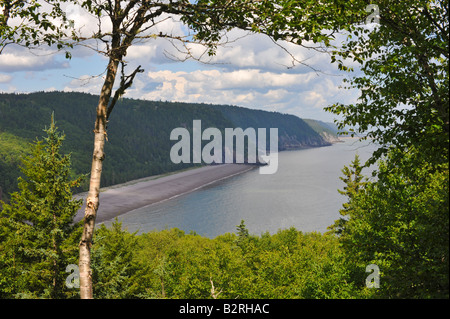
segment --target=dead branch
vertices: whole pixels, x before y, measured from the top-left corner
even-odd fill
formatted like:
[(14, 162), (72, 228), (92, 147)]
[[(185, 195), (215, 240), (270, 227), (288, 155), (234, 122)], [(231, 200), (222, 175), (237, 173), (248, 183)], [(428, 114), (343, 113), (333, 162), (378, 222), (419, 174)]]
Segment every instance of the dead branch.
[(116, 91), (113, 98), (110, 103), (108, 107), (106, 116), (106, 120), (108, 120), (111, 113), (118, 99), (123, 95), (124, 95), (126, 90), (131, 86), (134, 79), (137, 73), (141, 73), (144, 72), (140, 65), (129, 75), (126, 76), (124, 73), (125, 65), (122, 61), (121, 66), (121, 79), (120, 86)]
[(211, 276), (210, 278), (210, 282), (212, 287), (211, 290), (211, 297), (212, 295), (213, 299), (217, 299), (218, 296), (222, 293), (222, 289), (218, 292), (215, 291), (215, 289)]

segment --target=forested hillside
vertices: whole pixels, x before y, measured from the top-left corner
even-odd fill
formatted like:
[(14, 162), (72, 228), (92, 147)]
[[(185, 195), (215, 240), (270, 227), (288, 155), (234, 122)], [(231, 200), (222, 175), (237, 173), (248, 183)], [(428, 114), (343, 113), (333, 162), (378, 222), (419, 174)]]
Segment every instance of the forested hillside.
[[(170, 141), (170, 132), (177, 127), (185, 127), (191, 131), (193, 119), (202, 119), (202, 129), (209, 127), (223, 129), (227, 127), (243, 127), (264, 128), (277, 127), (279, 131), (279, 149), (324, 146), (330, 144), (299, 117), (290, 115), (231, 106), (181, 103), (127, 99), (122, 99), (117, 105), (108, 125), (108, 133), (106, 147), (107, 158), (102, 175), (102, 185), (107, 186), (139, 178), (185, 168), (191, 164), (174, 164), (169, 160), (170, 148), (176, 141)], [(49, 125), (52, 112), (60, 129), (66, 136), (62, 152), (71, 153), (74, 175), (85, 174), (90, 171), (93, 137), (93, 127), (95, 119), (95, 107), (98, 101), (98, 96), (81, 93), (53, 92), (41, 92), (29, 94), (0, 94), (0, 191), (4, 196), (14, 190), (17, 182), (19, 157), (27, 153), (27, 143), (43, 136), (43, 128)]]

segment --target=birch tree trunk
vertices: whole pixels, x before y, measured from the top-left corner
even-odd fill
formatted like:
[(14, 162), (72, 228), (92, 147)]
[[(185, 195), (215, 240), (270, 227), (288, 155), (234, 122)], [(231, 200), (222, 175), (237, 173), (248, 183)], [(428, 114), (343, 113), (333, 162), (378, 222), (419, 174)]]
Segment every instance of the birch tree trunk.
[[(83, 230), (79, 247), (80, 299), (93, 299), (93, 289), (91, 267), (91, 253), (90, 253), (95, 226), (96, 215), (99, 207), (99, 198), (102, 168), (105, 156), (104, 149), (105, 140), (107, 132), (107, 120), (117, 100), (125, 91), (131, 85), (136, 73), (142, 71), (139, 66), (129, 77), (122, 74), (122, 80), (119, 87), (111, 102), (112, 91), (117, 74), (119, 65), (139, 30), (147, 20), (143, 18), (148, 9), (146, 6), (141, 6), (134, 17), (132, 25), (129, 31), (121, 29), (121, 25), (132, 6), (129, 6), (123, 13), (119, 2), (117, 1), (109, 14), (112, 24), (112, 28), (111, 45), (108, 49), (107, 53), (109, 60), (106, 76), (100, 95), (99, 102), (97, 108), (94, 135), (94, 147), (92, 161), (89, 191), (86, 200), (86, 206), (83, 224)], [(134, 5), (139, 2), (137, 0), (129, 3)]]
[(80, 251), (79, 260), (80, 288), (80, 295), (81, 299), (93, 299), (93, 292), (91, 266), (91, 255), (90, 253), (95, 225), (95, 220), (99, 205), (99, 201), (100, 185), (103, 161), (105, 157), (104, 148), (106, 134), (107, 110), (117, 72), (119, 61), (118, 59), (110, 58), (108, 66), (106, 78), (102, 88), (97, 109), (94, 133), (94, 148), (92, 162), (89, 191), (87, 196), (85, 214), (83, 224), (83, 230), (79, 247)]

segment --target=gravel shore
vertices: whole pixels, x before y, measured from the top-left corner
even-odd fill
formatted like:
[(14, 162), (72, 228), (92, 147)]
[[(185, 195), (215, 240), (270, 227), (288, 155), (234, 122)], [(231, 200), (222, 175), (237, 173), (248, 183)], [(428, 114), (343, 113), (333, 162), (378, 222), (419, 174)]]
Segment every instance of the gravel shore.
[[(100, 204), (96, 219), (96, 223), (100, 223), (114, 218), (129, 211), (178, 196), (182, 194), (188, 193), (215, 182), (255, 168), (253, 165), (237, 164), (222, 164), (202, 167), (162, 176), (158, 176), (146, 178), (107, 188), (101, 190), (100, 195)], [(78, 212), (74, 220), (76, 222), (80, 221), (84, 216), (85, 202)], [(85, 200), (87, 193), (75, 195), (76, 198), (82, 198)]]

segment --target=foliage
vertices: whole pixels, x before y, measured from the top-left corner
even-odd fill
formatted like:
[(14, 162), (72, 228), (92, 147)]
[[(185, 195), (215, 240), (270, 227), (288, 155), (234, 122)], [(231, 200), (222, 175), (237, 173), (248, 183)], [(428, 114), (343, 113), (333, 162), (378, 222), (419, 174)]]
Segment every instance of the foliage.
[[(323, 49), (331, 44), (335, 32), (342, 29), (348, 28), (350, 23), (359, 17), (364, 11), (365, 4), (358, 1), (330, 1), (320, 2), (309, 0), (289, 0), (255, 1), (241, 0), (233, 2), (236, 6), (228, 6), (229, 2), (225, 0), (197, 0), (199, 7), (211, 5), (216, 6), (217, 10), (209, 11), (207, 17), (203, 16), (205, 12), (199, 11), (194, 17), (193, 21), (187, 20), (195, 29), (199, 30), (195, 37), (204, 40), (216, 40), (218, 36), (217, 25), (234, 27), (268, 35), (275, 41), (282, 40), (288, 41), (307, 48)], [(206, 18), (210, 18), (214, 23), (205, 24)], [(312, 44), (318, 44), (315, 48)]]
[[(212, 239), (193, 234), (187, 234), (177, 229), (150, 232), (140, 235), (130, 234), (121, 229), (121, 224), (116, 221), (109, 230), (103, 226), (96, 232), (96, 251), (103, 251), (103, 258), (98, 260), (102, 265), (96, 264), (95, 269), (113, 269), (111, 275), (106, 274), (94, 280), (94, 289), (101, 290), (100, 296), (112, 298), (241, 298), (341, 298), (362, 297), (354, 284), (350, 283), (338, 242), (334, 236), (313, 233), (305, 234), (294, 229), (282, 230), (273, 235), (266, 233), (259, 236), (249, 235), (243, 223), (237, 227), (241, 239), (235, 234), (228, 233)], [(119, 281), (126, 289), (116, 289)]]
[[(127, 64), (124, 59), (128, 50), (135, 42), (147, 39), (166, 38), (179, 41), (184, 47), (186, 58), (192, 57), (192, 49), (186, 45), (190, 43), (202, 44), (207, 49), (200, 55), (200, 59), (204, 54), (214, 55), (219, 42), (227, 32), (235, 28), (261, 31), (260, 27), (265, 27), (271, 23), (271, 19), (278, 16), (273, 10), (279, 10), (279, 6), (273, 6), (271, 1), (262, 1), (262, 5), (246, 0), (231, 1), (217, 0), (205, 0), (191, 1), (187, 0), (171, 1), (146, 1), (130, 0), (126, 2), (118, 1), (113, 2), (109, 1), (87, 0), (80, 4), (92, 14), (98, 17), (98, 32), (89, 38), (97, 43), (90, 47), (97, 52), (109, 58), (97, 108), (94, 132), (95, 133), (91, 175), (83, 236), (80, 242), (80, 279), (81, 285), (80, 292), (82, 298), (92, 298), (92, 281), (90, 273), (90, 260), (89, 256), (96, 215), (99, 203), (99, 192), (105, 155), (105, 140), (107, 132), (107, 125), (112, 111), (118, 100), (132, 84), (137, 73), (142, 73), (143, 69), (139, 65), (130, 75), (125, 75), (125, 69)], [(175, 34), (171, 31), (165, 32), (155, 28), (162, 18), (176, 19), (184, 23), (185, 32), (181, 34)], [(119, 63), (121, 67), (121, 78), (119, 87), (113, 95), (114, 84), (118, 73)], [(311, 16), (307, 18), (313, 20), (321, 27), (324, 20), (317, 17)], [(109, 24), (105, 29), (102, 24), (102, 17), (106, 17)], [(296, 32), (304, 31), (308, 35), (315, 30), (297, 30)], [(275, 29), (284, 29), (285, 25), (277, 25)], [(276, 36), (271, 35), (272, 40), (278, 40)], [(312, 10), (310, 1), (307, 10)], [(325, 39), (321, 34), (320, 41)], [(311, 40), (318, 41), (314, 36)], [(301, 27), (302, 23), (295, 26)], [(270, 15), (266, 14), (269, 9)]]
[(132, 273), (133, 269), (131, 269), (133, 253), (137, 245), (135, 235), (121, 229), (119, 222), (115, 222), (109, 230), (103, 225), (97, 230), (94, 248), (92, 254), (92, 262), (93, 276), (94, 280), (97, 284), (94, 292), (96, 297), (109, 299), (114, 298), (125, 298), (130, 296), (130, 290), (135, 284), (128, 279)]
[[(449, 284), (449, 187), (448, 164), (444, 164), (439, 170), (434, 169), (432, 164), (425, 162), (418, 166), (416, 150), (412, 149), (410, 153), (394, 154), (379, 162), (379, 172), (376, 181), (366, 183), (355, 192), (350, 193), (345, 212), (350, 218), (341, 228), (340, 242), (349, 261), (359, 274), (368, 264), (376, 264), (381, 270), (381, 286), (377, 295), (384, 297), (425, 298), (448, 297)], [(401, 152), (393, 149), (390, 153)], [(398, 158), (403, 158), (399, 163)]]
[(449, 41), (448, 0), (438, 1), (420, 0), (397, 1), (386, 0), (377, 2), (379, 24), (355, 24), (350, 27), (347, 38), (342, 47), (334, 52), (333, 60), (344, 66), (352, 62), (355, 68), (345, 67), (350, 71), (361, 69), (353, 77), (347, 80), (350, 88), (358, 89), (360, 93), (356, 103), (347, 105), (337, 104), (326, 109), (340, 116), (339, 127), (350, 126), (353, 131), (372, 139), (382, 146), (372, 157), (371, 163), (387, 152), (391, 144), (404, 151), (413, 146), (421, 149), (420, 154), (429, 162), (438, 165), (448, 161), (449, 128), (448, 61)]
[[(0, 0), (0, 55), (8, 44), (14, 43), (28, 47), (34, 47), (42, 44), (55, 45), (59, 49), (73, 46), (67, 40), (72, 36), (73, 22), (67, 19), (65, 12), (61, 7), (62, 3), (70, 1), (68, 0), (46, 0), (43, 6), (42, 1), (34, 0)], [(66, 51), (66, 57), (70, 57), (70, 53)]]
[(70, 295), (64, 287), (65, 269), (67, 265), (75, 261), (73, 257), (76, 250), (76, 240), (77, 226), (72, 224), (73, 218), (81, 205), (81, 201), (73, 200), (71, 189), (80, 183), (81, 178), (69, 180), (70, 162), (70, 155), (60, 155), (61, 144), (64, 138), (57, 130), (52, 118), (51, 126), (46, 130), (47, 136), (42, 141), (37, 141), (31, 148), (31, 155), (24, 159), (22, 169), (24, 176), (19, 178), (19, 191), (12, 194), (10, 204), (3, 203), (0, 219), (1, 272), (0, 293), (2, 297), (62, 298)]
[[(448, 194), (448, 146), (449, 142), (448, 79), (448, 1), (406, 1), (398, 2), (387, 0), (377, 3), (376, 23), (354, 24), (349, 27), (346, 42), (334, 52), (333, 61), (338, 62), (342, 70), (353, 71), (357, 69), (344, 66), (349, 62), (360, 65), (358, 72), (348, 80), (349, 88), (358, 89), (360, 94), (356, 103), (348, 105), (337, 104), (325, 109), (343, 117), (338, 123), (339, 127), (352, 126), (352, 131), (381, 145), (367, 164), (374, 163), (377, 159), (381, 159), (375, 181), (363, 182), (357, 180), (359, 163), (343, 170), (346, 187), (342, 193), (348, 197), (348, 201), (340, 212), (346, 219), (341, 218), (334, 226), (340, 235), (340, 241), (348, 260), (349, 269), (353, 268), (358, 275), (368, 264), (376, 264), (381, 270), (381, 288), (374, 295), (384, 297), (419, 298), (448, 297), (448, 251), (449, 247)], [(359, 281), (356, 275), (352, 275), (355, 281)]]
[[(249, 233), (243, 220), (236, 228), (236, 234), (228, 233), (211, 239), (174, 229), (151, 232), (139, 235), (128, 233), (117, 220), (109, 229), (103, 225), (96, 230), (92, 255), (92, 264), (95, 295), (100, 298), (299, 298), (440, 297), (448, 296), (448, 166), (437, 170), (426, 164), (418, 165), (413, 149), (409, 154), (395, 154), (379, 164), (378, 180), (369, 182), (363, 179), (357, 156), (349, 168), (343, 168), (345, 186), (341, 193), (350, 198), (340, 213), (348, 218), (340, 227), (339, 238), (332, 234), (303, 233), (293, 228), (282, 230), (273, 235), (266, 233), (256, 236)], [(2, 297), (75, 297), (76, 290), (64, 291), (58, 295), (52, 294), (51, 287), (52, 258), (58, 255), (51, 244), (52, 234), (59, 233), (46, 228), (42, 231), (36, 226), (53, 224), (44, 209), (38, 218), (25, 209), (25, 201), (15, 194), (10, 205), (6, 205), (1, 220), (2, 269), (0, 285)], [(66, 232), (62, 243), (61, 266), (76, 262), (75, 252), (79, 231)], [(53, 181), (37, 163), (53, 157), (39, 156), (43, 149), (49, 152), (58, 148), (47, 147), (42, 143), (37, 143), (36, 149), (26, 163), (37, 173), (23, 172), (35, 177), (34, 182), (41, 176)], [(381, 272), (381, 289), (369, 289), (364, 286), (365, 268), (369, 264), (379, 265)], [(24, 186), (40, 184), (22, 181), (23, 198), (35, 199)], [(58, 183), (43, 183), (39, 189), (46, 189)], [(48, 137), (45, 141), (58, 143), (61, 139)], [(63, 206), (76, 210), (77, 205), (67, 203)], [(71, 213), (61, 216), (67, 222)], [(67, 180), (68, 170), (66, 166), (63, 171)], [(60, 281), (68, 274), (62, 271)], [(57, 226), (62, 234), (64, 226)], [(404, 161), (396, 162), (402, 156)]]

